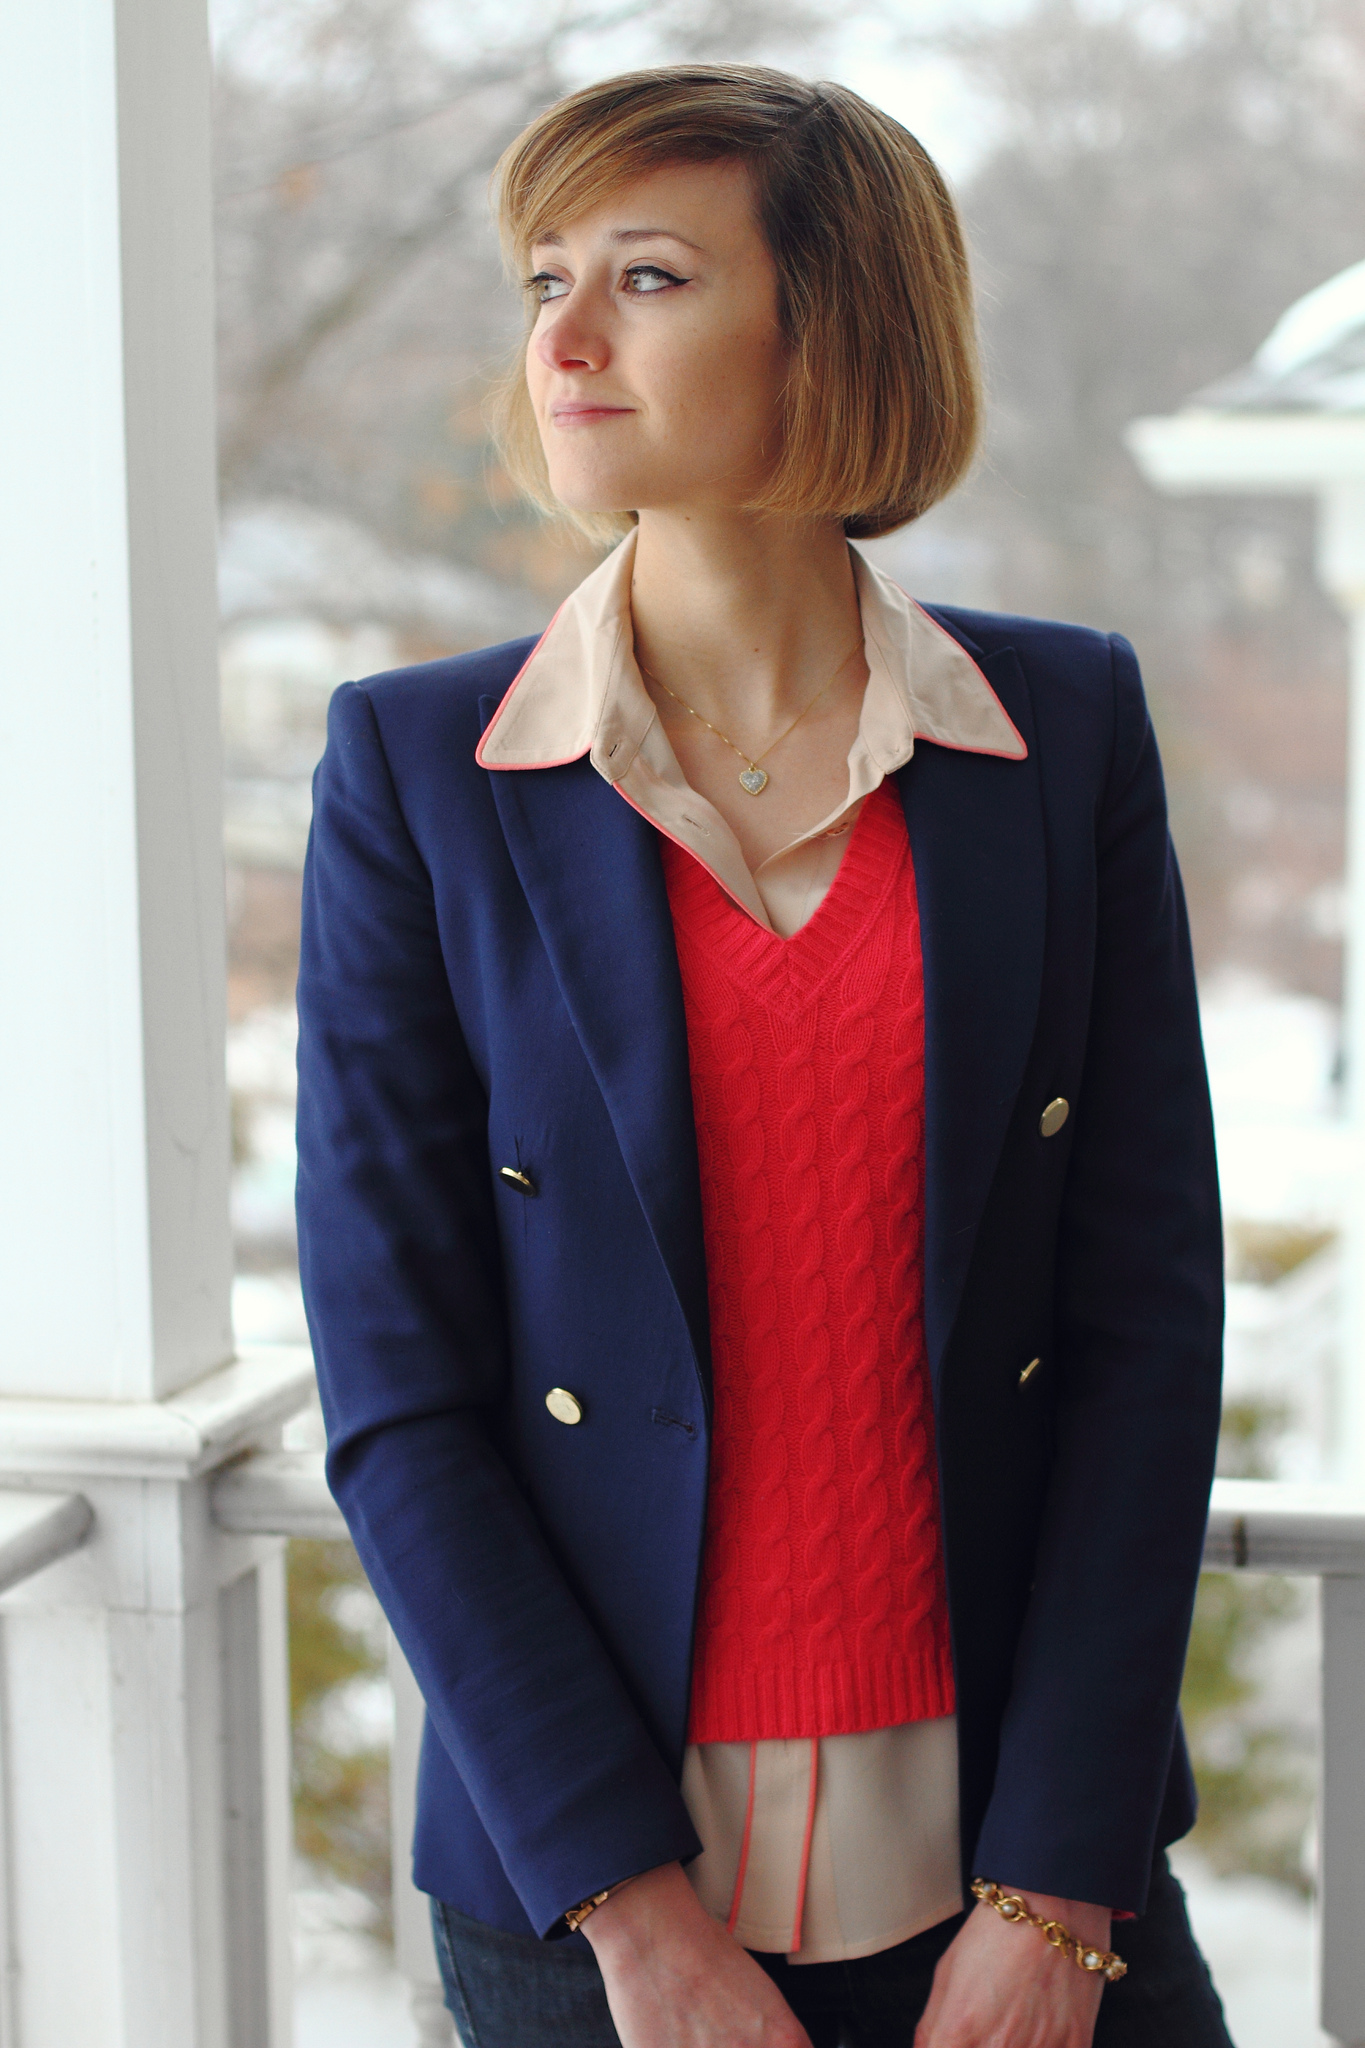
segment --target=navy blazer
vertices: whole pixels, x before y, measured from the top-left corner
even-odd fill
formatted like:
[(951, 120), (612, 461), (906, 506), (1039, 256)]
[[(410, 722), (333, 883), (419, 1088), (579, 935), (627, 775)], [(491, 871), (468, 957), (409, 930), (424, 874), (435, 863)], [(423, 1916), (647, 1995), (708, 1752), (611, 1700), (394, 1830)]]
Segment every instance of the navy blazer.
[[(567, 1907), (625, 1876), (699, 1850), (679, 1789), (707, 1485), (709, 1402), (706, 1279), (682, 996), (656, 833), (589, 764), (490, 774), (474, 762), (479, 735), (530, 648), (525, 641), (344, 686), (333, 699), (305, 878), (299, 995), (299, 1229), (303, 1281), (327, 1421), (330, 1483), (428, 1703), (415, 1844), (415, 1882), (485, 1923), (548, 1936)], [(1222, 1253), (1212, 1132), (1187, 927), (1153, 735), (1128, 643), (1073, 627), (938, 608), (933, 615), (975, 658), (1029, 746), (1020, 762), (920, 743), (899, 777), (918, 880), (926, 1001), (926, 1314), (958, 1706), (963, 1874), (1141, 1911), (1154, 1850), (1190, 1826), (1194, 1800), (1176, 1709), (1220, 1416)], [(566, 1429), (544, 1407), (557, 1384), (583, 1401), (583, 1423)], [(1059, 1135), (1042, 1136), (1039, 1113), (1057, 1095), (1073, 1106)], [(534, 1198), (498, 1177), (507, 1164), (535, 1182)]]

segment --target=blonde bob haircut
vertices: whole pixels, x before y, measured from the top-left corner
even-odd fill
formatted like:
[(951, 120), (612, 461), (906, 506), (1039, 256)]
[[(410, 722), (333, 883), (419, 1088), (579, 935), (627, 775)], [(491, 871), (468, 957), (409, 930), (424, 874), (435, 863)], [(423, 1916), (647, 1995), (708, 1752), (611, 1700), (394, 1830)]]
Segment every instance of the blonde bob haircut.
[[(949, 492), (970, 464), (978, 438), (981, 398), (970, 281), (959, 222), (943, 178), (919, 142), (901, 124), (840, 85), (808, 83), (768, 67), (684, 65), (631, 72), (590, 86), (546, 109), (507, 149), (495, 173), (502, 235), (509, 260), (524, 272), (533, 243), (595, 207), (623, 185), (666, 165), (738, 160), (753, 180), (759, 220), (777, 270), (783, 328), (791, 351), (783, 445), (770, 481), (753, 508), (796, 518), (839, 519), (850, 537), (875, 537), (916, 518)], [(545, 511), (565, 515), (552, 493), (520, 356), (494, 398), (495, 431), (509, 476)], [(598, 539), (627, 530), (628, 518), (569, 516)]]

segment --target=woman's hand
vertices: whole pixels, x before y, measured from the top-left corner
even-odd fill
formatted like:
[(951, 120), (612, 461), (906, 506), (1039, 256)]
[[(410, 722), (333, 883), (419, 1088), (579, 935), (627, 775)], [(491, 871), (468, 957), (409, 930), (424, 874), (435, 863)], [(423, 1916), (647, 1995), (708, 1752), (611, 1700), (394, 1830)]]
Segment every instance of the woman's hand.
[[(993, 1908), (979, 1903), (937, 1965), (930, 1999), (914, 2038), (914, 2048), (1090, 2048), (1105, 1980), (1103, 1974), (1082, 1971), (1070, 1958), (1049, 1946), (1035, 1927), (1005, 1922)], [(1020, 1894), (1033, 1912), (1061, 1922), (1087, 1945), (1108, 1949), (1110, 1922), (1109, 1910), (1089, 1904), (1029, 1893)]]
[(674, 1862), (636, 1878), (588, 1916), (581, 1929), (594, 1949), (605, 1984), (609, 2006), (623, 2048), (810, 2048), (808, 2037), (767, 1975), (698, 1901), (680, 1865)]

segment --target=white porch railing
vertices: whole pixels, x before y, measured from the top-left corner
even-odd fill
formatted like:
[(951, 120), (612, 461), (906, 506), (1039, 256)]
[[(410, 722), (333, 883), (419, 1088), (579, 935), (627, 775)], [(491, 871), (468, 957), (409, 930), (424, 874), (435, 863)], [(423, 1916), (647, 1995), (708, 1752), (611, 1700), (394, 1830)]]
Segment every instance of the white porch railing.
[(1365, 2042), (1365, 1495), (1342, 1488), (1227, 1480), (1216, 1482), (1204, 1557), (1205, 1567), (1314, 1576), (1321, 1579), (1322, 1722), (1320, 1756), (1317, 1892), (1320, 2019), (1326, 2034), (1351, 2048)]
[[(345, 1536), (323, 1477), (321, 1456), (279, 1451), (281, 1427), (313, 1394), (312, 1360), (306, 1348), (263, 1347), (162, 1402), (0, 1401), (0, 2048), (289, 2048), (293, 2033), (290, 1952), (291, 1827), (284, 1538)], [(422, 1706), (412, 1676), (391, 1638), (390, 1669), (396, 1708), (393, 1772), (394, 1922), (398, 1965), (411, 1987), (414, 2048), (450, 2048), (455, 2035), (441, 1998), (425, 1902), (407, 1879)]]
[[(388, 1631), (388, 1670), (395, 1700), (390, 1799), (393, 1880), (392, 1911), (396, 1965), (410, 1987), (416, 2048), (450, 2048), (456, 2037), (444, 2003), (434, 1956), (427, 1898), (413, 1887), (408, 1876), (415, 1809), (416, 1776), (424, 1710), (416, 1682), (392, 1631)], [(211, 1487), (212, 1512), (217, 1525), (236, 1534), (333, 1539), (347, 1536), (345, 1522), (324, 1481), (322, 1452), (259, 1453), (241, 1459), (223, 1470)]]
[[(182, 2048), (287, 2048), (291, 2037), (287, 1900), (288, 1803), (285, 1608), (280, 1592), (282, 1539), (346, 1534), (323, 1477), (321, 1454), (278, 1451), (278, 1422), (309, 1390), (308, 1354), (275, 1351), (243, 1362), (124, 1428), (119, 1446), (85, 1440), (78, 1403), (3, 1403), (3, 1426), (24, 1406), (28, 1472), (0, 1488), (0, 1670), (4, 1679), (0, 1780), (9, 1800), (0, 1857), (11, 1895), (1, 1898), (0, 2048), (60, 2048), (134, 2038)], [(1214, 1491), (1205, 1567), (1312, 1575), (1322, 1579), (1323, 1701), (1319, 1908), (1322, 2025), (1343, 2048), (1365, 2044), (1365, 1495), (1330, 1489), (1220, 1480)], [(72, 2030), (70, 1919), (42, 1911), (70, 1881), (72, 1860), (126, 1875), (126, 1888), (106, 1897), (92, 1881), (84, 1894), (82, 1944), (120, 1946), (129, 1906), (188, 1890), (185, 2025), (169, 2024), (172, 1986), (150, 2032), (132, 2037), (100, 2013), (82, 2034)], [(406, 1663), (390, 1639), (396, 1711), (393, 1757), (394, 1919), (398, 1966), (411, 1985), (414, 2048), (449, 2048), (455, 2037), (441, 2000), (425, 1902), (406, 1878), (422, 1706)], [(84, 1484), (52, 1483), (81, 1465)]]

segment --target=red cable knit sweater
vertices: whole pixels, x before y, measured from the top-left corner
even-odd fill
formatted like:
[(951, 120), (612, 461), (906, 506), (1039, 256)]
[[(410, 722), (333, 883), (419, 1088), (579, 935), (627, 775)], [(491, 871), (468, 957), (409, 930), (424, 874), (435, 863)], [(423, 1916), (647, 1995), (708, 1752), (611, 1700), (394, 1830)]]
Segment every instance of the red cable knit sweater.
[(890, 781), (868, 798), (830, 891), (809, 922), (785, 942), (747, 917), (689, 852), (665, 840), (665, 870), (682, 974), (700, 1160), (715, 1390), (715, 1429), (689, 1735), (694, 1743), (852, 1733), (952, 1713), (954, 1700), (941, 1561), (931, 1404), (922, 1328), (923, 990), (914, 874), (900, 797)]

